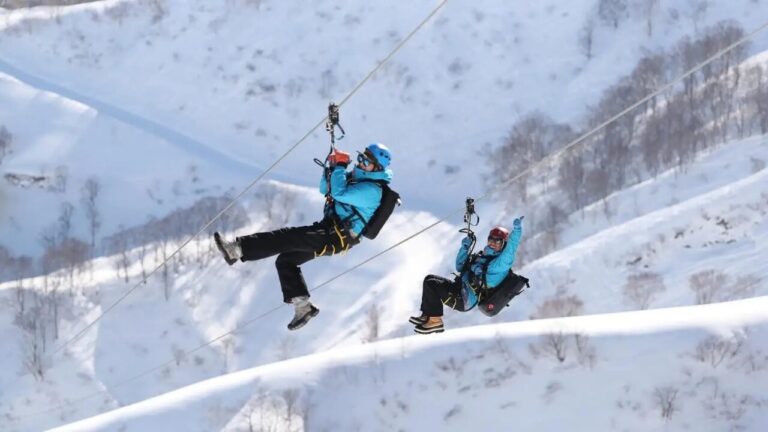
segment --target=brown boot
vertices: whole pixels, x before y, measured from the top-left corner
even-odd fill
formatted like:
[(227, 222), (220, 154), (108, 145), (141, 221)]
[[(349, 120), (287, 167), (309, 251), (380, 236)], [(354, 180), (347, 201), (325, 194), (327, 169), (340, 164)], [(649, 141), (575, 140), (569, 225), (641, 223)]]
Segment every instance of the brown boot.
[(427, 322), (429, 318), (428, 316), (422, 313), (420, 315), (416, 316), (411, 316), (409, 320), (410, 323), (414, 325), (419, 325), (423, 324)]
[(443, 322), (442, 317), (429, 317), (425, 323), (417, 325), (414, 332), (422, 334), (438, 333), (444, 331), (444, 326)]

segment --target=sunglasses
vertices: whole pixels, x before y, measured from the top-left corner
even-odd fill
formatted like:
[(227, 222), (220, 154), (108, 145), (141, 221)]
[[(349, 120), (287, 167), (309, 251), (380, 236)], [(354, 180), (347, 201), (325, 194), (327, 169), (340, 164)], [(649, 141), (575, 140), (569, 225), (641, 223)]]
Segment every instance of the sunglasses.
[(357, 162), (361, 164), (365, 167), (367, 167), (371, 165), (375, 165), (375, 162), (370, 159), (369, 157), (362, 153), (359, 153), (357, 157)]
[(504, 243), (504, 238), (490, 237), (488, 239), (488, 243), (491, 244), (499, 244), (499, 245)]

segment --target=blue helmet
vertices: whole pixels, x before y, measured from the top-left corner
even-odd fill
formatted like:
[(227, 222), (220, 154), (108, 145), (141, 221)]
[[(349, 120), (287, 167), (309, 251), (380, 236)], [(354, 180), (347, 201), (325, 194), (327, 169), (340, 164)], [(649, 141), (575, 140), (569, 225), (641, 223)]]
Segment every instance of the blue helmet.
[(371, 143), (366, 148), (366, 152), (373, 156), (375, 159), (376, 163), (385, 169), (390, 165), (391, 159), (391, 153), (389, 149), (384, 145), (380, 143)]

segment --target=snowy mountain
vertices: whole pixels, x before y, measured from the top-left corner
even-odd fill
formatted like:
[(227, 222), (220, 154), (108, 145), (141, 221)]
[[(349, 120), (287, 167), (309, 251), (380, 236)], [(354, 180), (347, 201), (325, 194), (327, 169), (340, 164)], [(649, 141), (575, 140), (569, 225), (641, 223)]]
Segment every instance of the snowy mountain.
[(768, 422), (765, 388), (768, 384), (768, 296), (741, 301), (701, 306), (469, 327), (435, 337), (407, 337), (296, 358), (215, 378), (54, 430), (59, 431), (119, 430), (128, 431), (179, 429), (188, 431), (305, 430), (354, 430), (381, 431), (422, 429), (504, 431), (514, 428), (529, 431), (552, 431), (566, 427), (576, 430), (727, 430), (762, 431)]
[[(763, 430), (767, 403), (758, 391), (766, 385), (764, 311), (768, 198), (765, 192), (768, 143), (765, 135), (732, 140), (701, 152), (685, 166), (668, 169), (567, 216), (556, 249), (516, 270), (532, 279), (534, 286), (491, 322), (477, 313), (447, 315), (448, 334), (432, 338), (413, 339), (406, 318), (418, 308), (421, 281), (427, 273), (449, 275), (459, 239), (459, 214), (337, 279), (338, 275), (433, 223), (461, 205), (465, 196), (485, 192), (489, 149), (497, 148), (515, 120), (534, 109), (575, 125), (613, 82), (628, 73), (644, 53), (673, 48), (680, 38), (728, 18), (749, 30), (759, 25), (765, 5), (748, 0), (727, 3), (664, 1), (644, 13), (637, 1), (616, 24), (600, 21), (599, 1), (514, 5), (500, 1), (447, 3), (443, 10), (342, 108), (342, 123), (349, 133), (339, 145), (350, 151), (378, 139), (395, 150), (395, 186), (405, 200), (378, 240), (361, 244), (344, 257), (324, 258), (303, 266), (321, 315), (297, 334), (284, 331), (291, 312), (282, 304), (272, 260), (226, 267), (205, 236), (193, 240), (170, 265), (139, 286), (141, 279), (322, 118), (328, 100), (339, 100), (437, 4), (432, 2), (321, 2), (306, 6), (264, 1), (103, 1), (80, 6), (22, 9), (0, 13), (0, 124), (14, 137), (0, 164), (0, 244), (14, 254), (45, 259), (45, 239), (65, 234), (90, 240), (83, 186), (91, 179), (99, 182), (97, 256), (71, 273), (67, 267), (0, 277), (0, 337), (6, 349), (0, 363), (0, 415), (4, 430), (40, 430), (66, 424), (125, 406), (122, 410), (71, 425), (70, 430), (156, 430), (248, 430), (249, 425), (266, 430), (409, 430), (429, 421), (451, 431), (482, 423), (484, 430), (509, 430), (499, 416), (531, 430), (550, 430), (568, 421), (576, 429)], [(319, 129), (237, 204), (225, 224), (230, 235), (306, 223), (318, 219), (323, 198), (315, 189), (320, 171), (310, 161), (327, 153), (327, 136)], [(545, 338), (553, 323), (585, 334), (598, 356), (591, 368), (572, 354), (562, 363), (528, 347)], [(721, 366), (690, 358), (711, 334), (726, 351), (745, 346)], [(479, 233), (508, 219), (502, 203), (481, 202)], [(136, 289), (80, 339), (60, 351), (55, 350), (132, 289)], [(655, 391), (681, 394), (668, 420), (662, 420)], [(764, 63), (768, 40), (762, 33), (752, 42), (749, 64)], [(336, 398), (362, 410), (340, 419), (325, 407)], [(529, 318), (608, 313), (671, 307), (676, 309), (527, 322)], [(504, 345), (519, 367), (511, 369), (487, 347)], [(601, 412), (610, 408), (611, 415), (575, 422), (585, 408)], [(593, 44), (587, 56), (579, 36), (591, 26)], [(532, 389), (536, 400), (507, 396), (516, 388)], [(539, 193), (531, 206), (558, 198), (557, 190)], [(580, 403), (585, 391), (601, 395), (588, 406)], [(690, 305), (749, 298), (753, 300), (707, 306)], [(36, 359), (43, 371), (30, 374)], [(63, 219), (67, 202), (74, 213)], [(551, 417), (529, 414), (554, 411)]]
[[(46, 174), (53, 178), (58, 165), (67, 168), (69, 190), (29, 197), (48, 218), (28, 219), (29, 209), (16, 190), (3, 183), (9, 213), (0, 233), (6, 247), (21, 253), (39, 254), (38, 235), (54, 219), (59, 202), (79, 203), (79, 187), (91, 176), (103, 182), (103, 199), (124, 194), (132, 209), (105, 210), (102, 236), (144, 222), (149, 215), (160, 217), (177, 206), (190, 205), (191, 196), (180, 197), (175, 182), (188, 186), (192, 166), (209, 191), (241, 189), (323, 117), (327, 101), (345, 96), (436, 4), (432, 2), (379, 2), (366, 6), (350, 2), (319, 2), (307, 7), (264, 1), (230, 1), (218, 6), (205, 1), (107, 1), (66, 8), (38, 8), (3, 12), (3, 36), (0, 40), (0, 71), (33, 86), (4, 90), (3, 123), (16, 138), (15, 153), (0, 165), (3, 173)], [(511, 6), (505, 1), (491, 0), (478, 3), (451, 2), (342, 108), (342, 123), (350, 134), (340, 145), (355, 150), (374, 140), (386, 143), (395, 150), (396, 181), (408, 207), (442, 214), (457, 207), (465, 196), (481, 193), (488, 164), (477, 160), (487, 146), (496, 147), (514, 121), (531, 111), (541, 111), (558, 120), (577, 120), (611, 83), (629, 71), (642, 53), (672, 46), (681, 38), (722, 20), (732, 20), (748, 30), (760, 24), (760, 5), (748, 0), (731, 3), (710, 3), (696, 10), (685, 0), (664, 2), (646, 15), (633, 8), (617, 29), (596, 20), (591, 60), (582, 52), (578, 36), (583, 26), (599, 18), (594, 0), (581, 0), (559, 5), (542, 3)], [(270, 178), (314, 187), (317, 175), (310, 160), (327, 152), (327, 137), (319, 131), (275, 168)], [(426, 175), (442, 187), (426, 188), (413, 180)], [(754, 46), (765, 46), (765, 35), (759, 35)], [(125, 179), (104, 174), (126, 171)], [(654, 25), (648, 36), (648, 17)]]

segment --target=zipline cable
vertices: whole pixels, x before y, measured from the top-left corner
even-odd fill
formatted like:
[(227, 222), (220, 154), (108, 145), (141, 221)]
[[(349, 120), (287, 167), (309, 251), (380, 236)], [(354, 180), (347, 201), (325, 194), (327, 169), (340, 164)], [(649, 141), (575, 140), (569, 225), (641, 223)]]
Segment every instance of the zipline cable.
[[(558, 157), (575, 146), (586, 141), (587, 139), (625, 115), (655, 97), (669, 89), (723, 55), (746, 42), (768, 27), (768, 21), (735, 42), (711, 56), (699, 64), (695, 66), (668, 83), (612, 117), (586, 133), (575, 139), (562, 148), (530, 166), (509, 180), (488, 189), (485, 193), (474, 201), (485, 199), (493, 192), (502, 187), (506, 187), (543, 164)], [(465, 208), (461, 207), (451, 212), (442, 218), (359, 263), (315, 287), (309, 291), (318, 289), (349, 273), (425, 232), (450, 218), (463, 212)]]
[[(163, 267), (193, 240), (205, 231), (233, 206), (267, 174), (281, 162), (316, 130), (325, 123), (328, 117), (326, 116), (316, 124), (303, 136), (235, 197), (224, 208), (193, 235), (181, 244), (178, 248), (134, 286), (125, 292), (99, 314), (83, 328), (56, 348), (50, 356), (55, 355), (85, 334), (88, 330), (142, 285), (146, 284), (147, 280)], [(417, 32), (427, 24), (449, 0), (442, 0), (403, 40), (360, 81), (342, 100), (339, 104), (340, 107), (345, 103), (412, 38)]]

